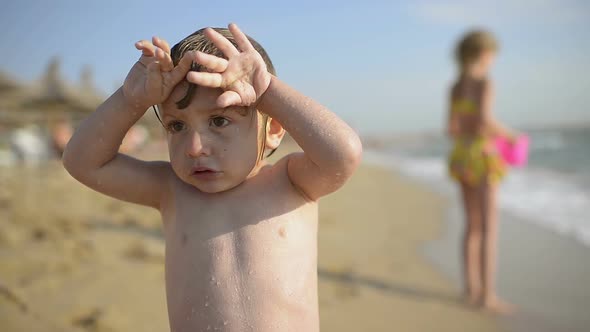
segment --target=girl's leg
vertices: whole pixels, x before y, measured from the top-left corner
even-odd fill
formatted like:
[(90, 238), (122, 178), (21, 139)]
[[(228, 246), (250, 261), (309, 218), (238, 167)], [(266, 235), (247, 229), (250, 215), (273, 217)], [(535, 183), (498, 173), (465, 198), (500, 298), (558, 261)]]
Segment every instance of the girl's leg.
[(484, 235), (483, 240), (482, 265), (481, 267), (483, 279), (483, 306), (487, 309), (500, 313), (509, 313), (513, 311), (512, 306), (500, 300), (497, 296), (495, 284), (496, 275), (497, 253), (498, 222), (497, 219), (497, 186), (493, 184), (487, 184), (482, 187), (480, 194), (482, 208), (483, 230)]
[(481, 209), (478, 197), (478, 188), (470, 186), (461, 182), (461, 187), (466, 223), (462, 246), (463, 256), (463, 269), (466, 299), (468, 303), (474, 305), (481, 301), (482, 294), (481, 256), (482, 246), (482, 239), (483, 225)]

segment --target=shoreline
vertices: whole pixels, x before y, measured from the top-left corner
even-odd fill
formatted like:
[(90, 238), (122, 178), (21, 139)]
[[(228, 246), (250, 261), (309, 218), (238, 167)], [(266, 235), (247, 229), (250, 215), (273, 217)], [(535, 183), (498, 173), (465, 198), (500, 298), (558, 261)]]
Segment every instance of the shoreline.
[[(586, 311), (590, 304), (590, 264), (586, 263), (590, 256), (590, 247), (567, 234), (562, 234), (531, 220), (516, 216), (500, 207), (499, 216), (498, 267), (497, 282), (500, 296), (517, 306), (518, 310), (514, 316), (497, 316), (501, 326), (513, 332), (526, 332), (530, 331), (549, 332), (556, 331), (579, 332), (587, 331), (590, 326), (590, 318)], [(436, 269), (451, 281), (457, 291), (461, 288), (460, 244), (463, 225), (463, 216), (460, 205), (458, 189), (454, 188), (451, 193), (408, 175), (397, 169), (395, 164), (378, 155), (372, 157), (371, 164), (389, 169), (393, 173), (400, 174), (410, 182), (447, 201), (447, 211), (441, 231), (438, 237), (424, 243), (421, 250), (423, 254)]]

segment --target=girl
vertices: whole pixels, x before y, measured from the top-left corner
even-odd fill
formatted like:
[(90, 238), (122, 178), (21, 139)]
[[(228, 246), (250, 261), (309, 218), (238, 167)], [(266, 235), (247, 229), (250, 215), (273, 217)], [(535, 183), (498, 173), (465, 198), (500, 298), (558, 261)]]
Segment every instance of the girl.
[(506, 313), (512, 311), (512, 306), (500, 300), (496, 294), (495, 284), (497, 229), (496, 207), (497, 197), (497, 185), (506, 172), (506, 166), (494, 146), (494, 136), (504, 136), (513, 142), (516, 134), (500, 123), (492, 116), (492, 104), (494, 97), (493, 86), (488, 75), (499, 45), (491, 33), (484, 31), (473, 31), (466, 34), (457, 45), (455, 54), (459, 67), (459, 75), (450, 92), (450, 102), (447, 132), (454, 142), (449, 161), (450, 174), (460, 185), (467, 223), (463, 243), (463, 253), (465, 293), (467, 302), (472, 305), (480, 305), (495, 312)]

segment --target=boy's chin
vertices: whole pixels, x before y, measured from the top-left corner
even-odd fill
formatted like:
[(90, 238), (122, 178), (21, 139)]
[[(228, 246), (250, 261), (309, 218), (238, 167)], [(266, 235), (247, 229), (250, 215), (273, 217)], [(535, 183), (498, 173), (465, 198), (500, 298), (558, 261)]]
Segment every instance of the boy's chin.
[(234, 183), (230, 183), (226, 181), (219, 180), (217, 181), (198, 182), (194, 181), (190, 184), (200, 191), (204, 193), (209, 193), (209, 194), (225, 192), (238, 186), (242, 182)]

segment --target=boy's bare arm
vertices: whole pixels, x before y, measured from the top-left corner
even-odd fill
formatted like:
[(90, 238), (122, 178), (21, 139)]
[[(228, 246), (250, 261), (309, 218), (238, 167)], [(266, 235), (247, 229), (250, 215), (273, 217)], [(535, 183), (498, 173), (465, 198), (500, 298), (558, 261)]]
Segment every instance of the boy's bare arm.
[(93, 113), (81, 123), (69, 142), (64, 152), (63, 159), (64, 166), (73, 177), (90, 188), (115, 198), (157, 208), (159, 204), (159, 194), (162, 190), (166, 172), (166, 162), (147, 162), (138, 160), (117, 152), (122, 141), (129, 128), (146, 112), (127, 104), (120, 88)]
[(158, 104), (167, 98), (173, 88), (184, 78), (190, 67), (194, 53), (188, 52), (176, 67), (173, 66), (169, 54), (170, 48), (164, 40), (154, 37), (153, 44), (148, 41), (136, 42), (136, 48), (142, 51), (142, 55), (128, 74), (123, 87), (119, 89), (83, 121), (70, 140), (64, 152), (63, 161), (65, 167), (72, 176), (82, 183), (95, 190), (118, 199), (149, 206), (159, 208), (161, 196), (165, 189), (170, 167), (167, 162), (145, 162), (117, 152), (127, 130), (143, 115), (150, 105)]
[(288, 173), (292, 183), (310, 199), (315, 200), (340, 188), (352, 174), (357, 167), (361, 159), (362, 147), (359, 137), (346, 123), (325, 107), (308, 97), (303, 95), (275, 77), (272, 77), (270, 85), (260, 100), (259, 109), (279, 121), (305, 152), (288, 155)]

